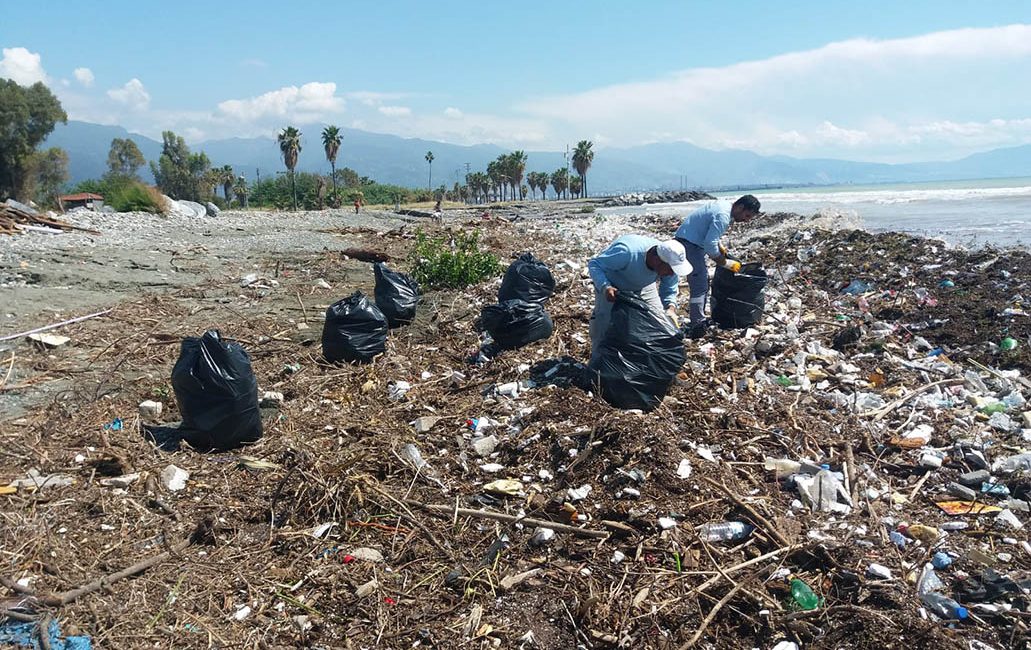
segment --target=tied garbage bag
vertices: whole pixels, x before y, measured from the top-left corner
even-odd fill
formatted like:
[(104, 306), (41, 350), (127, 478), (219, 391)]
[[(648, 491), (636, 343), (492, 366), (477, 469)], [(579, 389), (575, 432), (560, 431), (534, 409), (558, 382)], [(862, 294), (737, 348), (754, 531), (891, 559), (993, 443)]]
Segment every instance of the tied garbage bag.
[(411, 323), (415, 317), (420, 294), (418, 284), (408, 275), (389, 269), (383, 262), (374, 264), (375, 282), (374, 296), (376, 305), (387, 319), (390, 328), (394, 328)]
[(359, 290), (354, 294), (331, 305), (327, 310), (322, 336), (322, 347), (325, 358), (332, 363), (343, 361), (354, 363), (368, 363), (377, 355), (385, 352), (388, 329), (387, 318), (377, 306), (369, 301)]
[(227, 450), (258, 441), (262, 434), (262, 423), (258, 403), (257, 381), (248, 354), (239, 343), (223, 341), (218, 330), (209, 330), (200, 337), (189, 337), (183, 340), (179, 357), (172, 371), (172, 385), (182, 418), (182, 425), (179, 430), (182, 439), (201, 450)]
[(553, 332), (553, 323), (541, 304), (527, 302), (518, 298), (482, 308), (479, 325), (490, 334), (498, 348), (502, 350), (511, 350), (520, 348), (533, 342), (549, 338)]
[(765, 301), (764, 290), (769, 278), (759, 263), (754, 262), (743, 265), (740, 271), (736, 274), (722, 267), (717, 267), (713, 278), (711, 292), (711, 317), (721, 328), (745, 328), (753, 325), (759, 321), (765, 309)]
[(601, 341), (599, 353), (594, 356), (589, 367), (599, 383), (602, 397), (616, 408), (650, 411), (659, 405), (686, 359), (682, 333), (665, 314), (657, 312), (638, 294), (620, 291), (613, 306), (609, 327)]
[(517, 299), (532, 303), (544, 304), (554, 293), (555, 285), (555, 280), (547, 265), (536, 259), (530, 252), (524, 252), (519, 258), (510, 265), (505, 274), (498, 295), (498, 301), (502, 302)]

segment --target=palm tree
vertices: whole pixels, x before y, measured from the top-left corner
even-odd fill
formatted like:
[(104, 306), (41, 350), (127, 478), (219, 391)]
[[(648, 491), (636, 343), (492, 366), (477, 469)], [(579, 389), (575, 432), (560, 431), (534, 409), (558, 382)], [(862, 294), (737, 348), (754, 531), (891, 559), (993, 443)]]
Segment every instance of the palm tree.
[(235, 176), (231, 165), (225, 165), (218, 170), (227, 206), (230, 204), (231, 200), (230, 193), (235, 180)]
[(247, 199), (248, 189), (246, 180), (244, 176), (240, 175), (235, 181), (232, 188), (238, 202), (241, 207), (247, 207)]
[(581, 177), (575, 177), (570, 180), (570, 191), (574, 198), (579, 198), (581, 192), (583, 188), (583, 182)]
[(293, 199), (292, 204), (295, 211), (297, 207), (295, 177), (294, 173), (301, 147), (301, 132), (294, 127), (288, 125), (278, 136), (278, 142), (284, 162), (290, 174)]
[[(509, 181), (513, 190), (513, 200), (515, 199), (517, 190), (521, 189), (523, 179), (527, 160), (527, 154), (521, 150), (517, 150), (507, 156), (508, 162), (507, 169), (508, 167)], [(519, 199), (523, 199), (522, 194)]]
[(322, 133), (322, 139), (326, 156), (331, 165), (331, 175), (333, 183), (333, 202), (338, 204), (337, 197), (337, 179), (335, 169), (335, 163), (342, 140), (342, 136), (338, 127), (331, 125), (324, 127)]
[[(487, 165), (487, 174), (490, 179), (492, 187), (500, 187), (502, 191), (501, 200), (503, 201), (505, 197), (504, 192), (505, 191), (504, 180), (505, 175), (503, 170), (504, 156), (498, 156), (500, 157)], [(499, 200), (496, 196), (494, 200)]]
[(577, 144), (572, 157), (573, 165), (582, 182), (583, 194), (586, 198), (587, 192), (587, 187), (586, 174), (593, 161), (594, 153), (592, 150), (593, 143), (586, 140), (582, 140)]
[(567, 176), (566, 169), (563, 167), (552, 173), (550, 177), (552, 187), (553, 187), (556, 193), (557, 197), (561, 197), (567, 188), (568, 177)]
[(531, 200), (535, 200), (535, 194), (537, 186), (537, 179), (536, 172), (529, 172), (526, 176), (526, 183), (529, 188), (531, 196)]
[(549, 174), (545, 172), (537, 172), (538, 181), (538, 185), (541, 191), (542, 195), (542, 200), (546, 200), (546, 193), (547, 187), (549, 183)]
[(428, 163), (429, 169), (428, 186), (427, 184), (428, 191), (432, 186), (432, 164), (434, 157), (432, 151), (428, 151), (425, 155), (425, 159)]

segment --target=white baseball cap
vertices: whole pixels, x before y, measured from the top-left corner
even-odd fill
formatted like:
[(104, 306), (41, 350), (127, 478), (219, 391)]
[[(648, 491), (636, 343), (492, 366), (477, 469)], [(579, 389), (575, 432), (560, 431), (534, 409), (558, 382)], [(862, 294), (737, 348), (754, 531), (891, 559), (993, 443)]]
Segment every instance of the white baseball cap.
[(692, 265), (686, 260), (686, 252), (682, 244), (678, 241), (674, 239), (662, 242), (657, 247), (657, 256), (664, 262), (670, 265), (674, 273), (681, 277), (687, 276), (692, 273), (693, 269)]

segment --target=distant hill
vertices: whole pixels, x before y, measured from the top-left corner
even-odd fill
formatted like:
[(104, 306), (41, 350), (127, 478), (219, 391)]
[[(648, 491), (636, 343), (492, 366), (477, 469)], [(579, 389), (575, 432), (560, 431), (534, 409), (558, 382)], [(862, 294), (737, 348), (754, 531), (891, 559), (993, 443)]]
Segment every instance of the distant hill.
[[(588, 178), (590, 194), (617, 193), (630, 190), (678, 189), (683, 181), (686, 188), (738, 186), (900, 182), (1000, 177), (1031, 176), (1031, 145), (992, 150), (954, 161), (901, 164), (887, 164), (828, 159), (805, 159), (782, 156), (765, 156), (743, 150), (709, 150), (682, 141), (597, 150)], [(337, 162), (338, 168), (348, 167), (377, 181), (413, 187), (426, 187), (429, 169), (424, 159), (426, 151), (434, 152), (433, 186), (450, 185), (465, 178), (466, 163), (473, 172), (483, 170), (489, 162), (508, 150), (492, 145), (463, 146), (343, 128), (343, 141)], [(58, 146), (69, 152), (71, 182), (102, 176), (106, 167), (106, 158), (112, 138), (133, 138), (148, 161), (159, 158), (162, 143), (118, 127), (71, 121), (66, 125), (58, 125), (44, 146)], [(284, 171), (276, 142), (270, 138), (234, 138), (191, 144), (191, 151), (204, 150), (215, 165), (230, 165), (251, 180)], [(321, 126), (305, 128), (297, 170), (329, 173), (320, 138)], [(565, 165), (562, 152), (528, 152), (527, 171), (551, 172)]]

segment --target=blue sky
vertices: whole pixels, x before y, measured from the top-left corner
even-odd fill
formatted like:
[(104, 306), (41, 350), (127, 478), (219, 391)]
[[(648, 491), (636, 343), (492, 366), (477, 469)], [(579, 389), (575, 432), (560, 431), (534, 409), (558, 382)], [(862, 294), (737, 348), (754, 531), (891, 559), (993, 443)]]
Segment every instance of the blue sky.
[(53, 3), (4, 0), (0, 6), (0, 74), (26, 84), (42, 79), (60, 96), (71, 118), (119, 125), (154, 137), (170, 127), (195, 142), (213, 138), (267, 136), (288, 123), (303, 127), (325, 123), (465, 144), (487, 142), (533, 150), (560, 150), (567, 142), (589, 137), (601, 148), (679, 139), (710, 148), (746, 148), (769, 154), (893, 161), (955, 158), (974, 151), (1031, 142), (1031, 90), (1025, 80), (1031, 65), (1031, 6), (1026, 2), (873, 1), (719, 2), (360, 2), (153, 2)]

